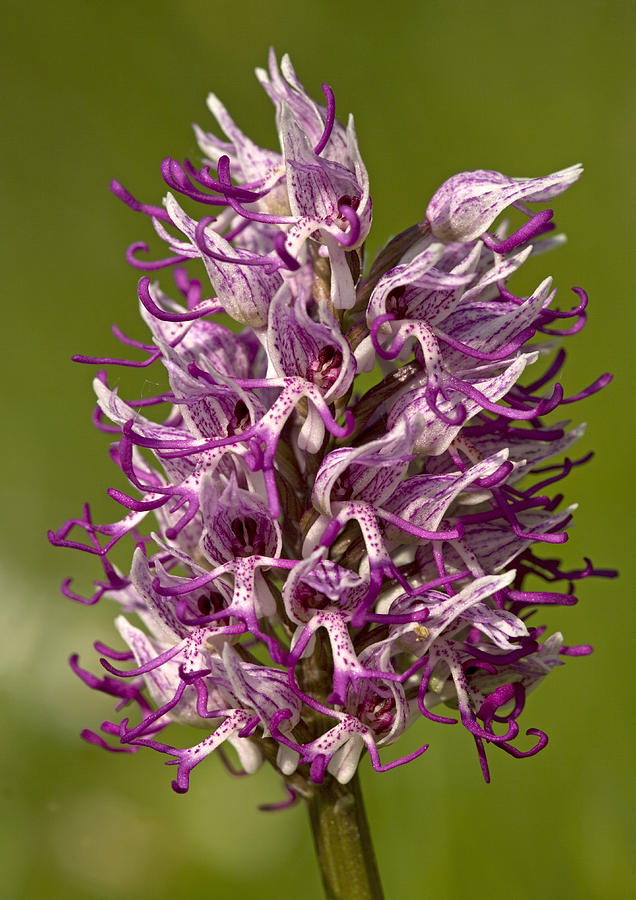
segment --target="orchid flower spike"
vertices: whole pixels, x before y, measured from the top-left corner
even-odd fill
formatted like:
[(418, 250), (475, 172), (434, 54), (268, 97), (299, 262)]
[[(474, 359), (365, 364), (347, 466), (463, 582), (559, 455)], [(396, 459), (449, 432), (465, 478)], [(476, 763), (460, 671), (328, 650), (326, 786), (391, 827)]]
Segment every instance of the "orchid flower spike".
[[(106, 598), (118, 605), (116, 648), (98, 642), (98, 675), (72, 658), (73, 671), (91, 688), (113, 697), (119, 716), (82, 735), (90, 742), (122, 753), (152, 748), (175, 766), (174, 791), (187, 792), (194, 769), (213, 752), (250, 774), (266, 760), (280, 772), (290, 799), (308, 795), (327, 777), (349, 782), (364, 755), (378, 773), (412, 761), (427, 747), (384, 761), (384, 750), (423, 717), (433, 738), (438, 725), (460, 722), (476, 744), (481, 772), (489, 780), (487, 753), (499, 750), (519, 760), (543, 750), (548, 736), (535, 726), (518, 736), (527, 696), (563, 659), (592, 652), (588, 645), (569, 646), (530, 617), (545, 606), (572, 606), (578, 580), (616, 574), (587, 562), (567, 572), (557, 557), (575, 512), (553, 489), (573, 468), (587, 462), (571, 452), (583, 429), (552, 413), (605, 387), (607, 373), (567, 398), (556, 378), (566, 358), (554, 338), (571, 336), (585, 324), (587, 294), (579, 287), (563, 309), (549, 277), (527, 296), (517, 296), (509, 282), (529, 257), (558, 243), (547, 237), (553, 211), (531, 212), (525, 204), (550, 202), (580, 178), (580, 165), (537, 178), (512, 178), (486, 169), (462, 173), (445, 180), (428, 204), (424, 221), (395, 238), (363, 274), (363, 246), (372, 222), (369, 183), (351, 118), (342, 123), (329, 85), (319, 100), (310, 98), (286, 55), (279, 64), (273, 53), (257, 77), (274, 106), (279, 148), (261, 148), (243, 133), (214, 94), (207, 101), (222, 133), (195, 128), (202, 158), (194, 162), (166, 157), (160, 167), (167, 188), (163, 203), (140, 201), (116, 181), (115, 197), (148, 218), (167, 248), (160, 259), (148, 260), (144, 242), (129, 247), (128, 260), (140, 273), (137, 300), (151, 336), (142, 342), (115, 331), (133, 359), (77, 355), (76, 361), (97, 366), (95, 425), (114, 439), (112, 457), (128, 483), (108, 492), (122, 511), (113, 523), (94, 523), (89, 507), (49, 535), (53, 544), (90, 553), (102, 570), (87, 598), (65, 581), (63, 594), (88, 605)], [(110, 385), (104, 367), (162, 368), (168, 377), (156, 396), (126, 401)], [(494, 220), (511, 205), (528, 219), (510, 236)], [(171, 723), (181, 726), (191, 743), (174, 747), (162, 733)]]

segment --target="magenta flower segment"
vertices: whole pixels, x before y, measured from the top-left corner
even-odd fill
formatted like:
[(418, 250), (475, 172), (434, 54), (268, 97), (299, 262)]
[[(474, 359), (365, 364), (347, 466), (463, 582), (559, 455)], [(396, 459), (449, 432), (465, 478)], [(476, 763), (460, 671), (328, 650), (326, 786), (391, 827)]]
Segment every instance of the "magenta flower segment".
[[(242, 133), (215, 95), (207, 101), (224, 137), (196, 128), (202, 164), (165, 158), (160, 169), (168, 189), (162, 205), (145, 205), (114, 181), (114, 194), (148, 219), (167, 248), (161, 259), (149, 261), (145, 243), (131, 245), (127, 259), (143, 274), (138, 283), (139, 309), (152, 337), (146, 344), (116, 333), (135, 359), (76, 356), (79, 363), (167, 370), (166, 389), (155, 397), (126, 402), (98, 370), (96, 426), (116, 438), (110, 453), (131, 486), (108, 491), (124, 512), (113, 524), (94, 524), (89, 509), (49, 536), (54, 544), (93, 553), (104, 569), (92, 596), (83, 599), (65, 581), (64, 594), (88, 605), (106, 597), (120, 605), (118, 650), (96, 643), (103, 672), (95, 676), (72, 658), (72, 669), (91, 687), (113, 696), (124, 717), (82, 734), (87, 741), (124, 753), (152, 747), (176, 766), (175, 791), (186, 792), (192, 770), (214, 750), (231, 766), (225, 747), (231, 744), (242, 772), (254, 772), (265, 759), (280, 771), (292, 799), (329, 773), (345, 784), (364, 753), (380, 773), (422, 755), (386, 751), (420, 716), (432, 723), (461, 723), (473, 739), (487, 780), (487, 747), (521, 758), (534, 755), (547, 744), (545, 732), (518, 725), (528, 694), (564, 657), (588, 654), (590, 646), (566, 646), (560, 633), (548, 635), (533, 616), (542, 606), (575, 604), (574, 583), (590, 575), (614, 575), (587, 562), (579, 571), (564, 571), (553, 546), (565, 542), (574, 509), (552, 490), (581, 460), (567, 455), (584, 430), (554, 412), (605, 387), (608, 374), (568, 398), (554, 380), (566, 359), (555, 338), (576, 334), (585, 324), (587, 296), (580, 287), (563, 310), (548, 277), (528, 296), (518, 296), (509, 281), (529, 258), (562, 243), (543, 204), (569, 188), (582, 174), (579, 165), (540, 178), (511, 178), (489, 170), (455, 174), (436, 191), (421, 221), (393, 239), (364, 273), (364, 242), (371, 224), (369, 185), (351, 117), (345, 127), (336, 119), (333, 92), (324, 84), (324, 105), (309, 98), (288, 60), (270, 57), (269, 70), (256, 73), (274, 106), (280, 151), (263, 150)], [(124, 571), (111, 560), (111, 550), (127, 541), (133, 558)], [(183, 724), (184, 747), (166, 743), (161, 733), (171, 723)], [(512, 230), (499, 216), (512, 206), (523, 224)], [(155, 280), (161, 271), (172, 274), (172, 288)]]

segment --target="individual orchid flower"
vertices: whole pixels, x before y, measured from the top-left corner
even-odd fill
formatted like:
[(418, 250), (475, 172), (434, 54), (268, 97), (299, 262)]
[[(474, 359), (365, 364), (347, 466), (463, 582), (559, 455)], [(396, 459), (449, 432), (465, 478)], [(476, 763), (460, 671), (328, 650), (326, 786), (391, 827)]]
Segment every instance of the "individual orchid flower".
[[(535, 726), (519, 734), (528, 694), (566, 657), (587, 655), (589, 645), (566, 646), (560, 631), (550, 635), (530, 617), (545, 607), (575, 604), (574, 584), (588, 577), (616, 575), (587, 559), (581, 569), (565, 570), (554, 549), (566, 541), (575, 509), (553, 487), (590, 458), (570, 455), (584, 429), (556, 410), (594, 394), (611, 380), (607, 373), (568, 397), (556, 379), (566, 359), (557, 342), (585, 326), (588, 295), (579, 287), (563, 309), (549, 276), (527, 296), (517, 296), (508, 284), (528, 259), (560, 245), (562, 238), (551, 235), (553, 210), (530, 211), (526, 204), (547, 202), (571, 186), (582, 173), (577, 165), (544, 177), (518, 179), (482, 169), (449, 178), (433, 196), (421, 221), (391, 240), (362, 276), (364, 242), (372, 222), (369, 183), (352, 122), (338, 123), (332, 88), (323, 84), (324, 103), (311, 100), (288, 59), (272, 54), (258, 78), (274, 106), (280, 149), (262, 149), (243, 132), (214, 94), (207, 103), (225, 137), (195, 128), (203, 158), (198, 164), (166, 157), (160, 168), (168, 190), (162, 205), (142, 203), (115, 181), (114, 195), (147, 217), (167, 249), (165, 258), (144, 262), (147, 244), (136, 242), (126, 256), (142, 272), (136, 293), (150, 343), (113, 331), (134, 358), (75, 356), (77, 362), (97, 366), (95, 425), (114, 441), (110, 455), (131, 486), (108, 491), (123, 512), (116, 522), (95, 523), (89, 506), (50, 535), (52, 543), (96, 556), (103, 570), (86, 598), (66, 579), (63, 594), (89, 606), (105, 598), (119, 604), (116, 626), (123, 648), (95, 643), (105, 674), (96, 675), (71, 657), (72, 669), (89, 687), (112, 697), (123, 717), (82, 733), (87, 742), (121, 753), (153, 748), (176, 766), (175, 791), (185, 793), (197, 765), (216, 752), (234, 774), (252, 773), (266, 760), (279, 773), (288, 797), (266, 808), (283, 808), (302, 798), (308, 802), (319, 846), (332, 848), (326, 866), (346, 897), (348, 866), (354, 856), (369, 896), (378, 897), (367, 843), (359, 839), (358, 766), (366, 755), (376, 773), (419, 759), (429, 744), (402, 756), (385, 752), (418, 720), (425, 719), (433, 739), (438, 724), (461, 724), (475, 743), (479, 768), (489, 781), (488, 755), (498, 749), (518, 760), (543, 751), (548, 736)], [(160, 363), (167, 379), (157, 395), (125, 401), (102, 367), (150, 368)], [(529, 219), (511, 235), (499, 216), (511, 205)], [(169, 724), (199, 736), (172, 747), (161, 734)], [(173, 270), (173, 287), (161, 283), (163, 270)], [(131, 549), (130, 565), (121, 566), (126, 543)], [(333, 829), (326, 844), (317, 832)]]
[(298, 292), (294, 295), (290, 281), (285, 283), (272, 299), (269, 309), (267, 345), (268, 356), (271, 366), (279, 377), (291, 376), (302, 377), (322, 390), (326, 401), (333, 401), (345, 395), (351, 387), (356, 369), (355, 359), (336, 319), (325, 309), (319, 309), (320, 321), (314, 321), (307, 311), (308, 301), (314, 302), (310, 292), (311, 283), (306, 287), (299, 278)]
[[(444, 241), (469, 242), (484, 236), (494, 221), (508, 206), (513, 205), (525, 211), (524, 202), (545, 202), (561, 194), (583, 174), (581, 165), (574, 165), (545, 177), (533, 178), (513, 178), (489, 170), (477, 170), (454, 175), (440, 186), (429, 203), (426, 218), (435, 237)], [(498, 253), (506, 253), (519, 244), (537, 235), (540, 229), (544, 228), (553, 214), (550, 210), (533, 217), (513, 236), (498, 243), (487, 237), (493, 244), (488, 248)]]

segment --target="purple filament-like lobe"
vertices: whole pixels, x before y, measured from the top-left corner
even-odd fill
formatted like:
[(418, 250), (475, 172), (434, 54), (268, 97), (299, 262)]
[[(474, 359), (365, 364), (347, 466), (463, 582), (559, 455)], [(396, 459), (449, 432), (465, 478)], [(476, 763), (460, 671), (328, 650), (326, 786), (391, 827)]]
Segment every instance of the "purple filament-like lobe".
[(323, 83), (321, 87), (325, 96), (326, 102), (326, 115), (324, 129), (320, 139), (314, 148), (314, 154), (320, 155), (329, 141), (335, 120), (335, 99), (333, 89), (327, 84)]
[(170, 223), (171, 221), (167, 211), (161, 207), (141, 203), (135, 199), (131, 193), (117, 180), (113, 179), (110, 184), (110, 188), (113, 194), (125, 203), (131, 209)]
[(495, 253), (502, 254), (508, 253), (523, 243), (549, 230), (548, 224), (553, 215), (553, 210), (547, 209), (534, 216), (509, 237), (501, 241), (496, 241), (487, 233), (481, 236), (485, 245)]

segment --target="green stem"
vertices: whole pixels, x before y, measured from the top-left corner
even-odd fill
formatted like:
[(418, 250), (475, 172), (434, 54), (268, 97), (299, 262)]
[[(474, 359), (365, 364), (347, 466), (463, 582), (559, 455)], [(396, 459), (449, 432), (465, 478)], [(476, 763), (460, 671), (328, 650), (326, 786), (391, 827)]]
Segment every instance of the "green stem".
[(357, 774), (348, 784), (342, 785), (330, 776), (326, 776), (324, 783), (316, 788), (312, 797), (307, 800), (314, 842), (327, 900), (383, 900), (383, 894)]

